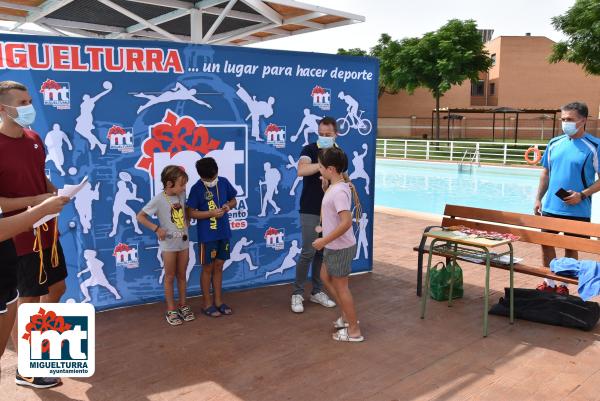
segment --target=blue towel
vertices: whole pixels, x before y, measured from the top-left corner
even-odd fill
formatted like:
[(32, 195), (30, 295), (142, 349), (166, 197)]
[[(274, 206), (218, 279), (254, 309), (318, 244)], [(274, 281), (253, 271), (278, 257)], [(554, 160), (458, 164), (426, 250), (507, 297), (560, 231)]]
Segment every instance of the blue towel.
[(550, 266), (551, 271), (559, 275), (571, 277), (578, 277), (579, 281), (578, 292), (582, 299), (586, 301), (591, 298), (600, 294), (600, 263), (589, 260), (581, 260), (581, 261), (571, 258), (556, 258), (551, 261)]

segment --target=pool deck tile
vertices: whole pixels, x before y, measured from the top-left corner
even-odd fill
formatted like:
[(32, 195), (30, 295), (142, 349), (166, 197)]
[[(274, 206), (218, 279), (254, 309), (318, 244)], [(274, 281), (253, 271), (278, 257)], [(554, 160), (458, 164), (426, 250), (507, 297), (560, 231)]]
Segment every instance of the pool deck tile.
[[(331, 323), (340, 311), (326, 308), (307, 302), (304, 314), (292, 314), (289, 309), (290, 285), (228, 293), (225, 298), (236, 309), (233, 316), (213, 319), (200, 315), (200, 299), (191, 299), (191, 305), (198, 315), (197, 321), (171, 328), (163, 321), (164, 304), (152, 304), (104, 312), (97, 315), (97, 363), (95, 376), (83, 379), (65, 379), (62, 386), (47, 390), (33, 390), (15, 386), (16, 355), (10, 345), (1, 360), (0, 401), (45, 400), (139, 401), (156, 400), (383, 400), (600, 400), (600, 326), (587, 332), (517, 320), (512, 327), (504, 317), (490, 316), (490, 337), (481, 337), (483, 268), (464, 262), (465, 297), (449, 308), (445, 303), (430, 302), (426, 319), (419, 319), (419, 299), (415, 294), (416, 256), (411, 247), (418, 243), (422, 229), (433, 221), (413, 215), (379, 213), (375, 215), (374, 272), (353, 277), (351, 284), (366, 342), (358, 344), (340, 344), (331, 340)], [(491, 302), (496, 302), (508, 280), (508, 272), (493, 269)], [(540, 253), (537, 247), (516, 245), (516, 255), (532, 262), (539, 261)], [(538, 278), (516, 274), (516, 287), (535, 287)]]

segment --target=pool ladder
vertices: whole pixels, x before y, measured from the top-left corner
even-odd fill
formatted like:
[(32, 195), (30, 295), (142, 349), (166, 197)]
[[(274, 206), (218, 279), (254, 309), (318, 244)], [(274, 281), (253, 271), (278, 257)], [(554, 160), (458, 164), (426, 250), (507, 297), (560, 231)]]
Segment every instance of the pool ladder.
[(480, 166), (480, 159), (479, 150), (470, 151), (467, 149), (464, 153), (462, 158), (458, 166), (458, 172), (467, 172), (472, 173), (473, 164), (477, 164), (477, 166)]

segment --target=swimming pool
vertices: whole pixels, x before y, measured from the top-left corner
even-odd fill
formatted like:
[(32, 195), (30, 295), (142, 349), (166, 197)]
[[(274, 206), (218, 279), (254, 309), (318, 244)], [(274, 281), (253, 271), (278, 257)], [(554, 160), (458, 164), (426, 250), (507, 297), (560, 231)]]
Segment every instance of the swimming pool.
[(376, 164), (375, 193), (375, 205), (438, 214), (442, 214), (446, 204), (453, 204), (531, 214), (533, 207), (541, 170), (534, 168), (527, 168), (484, 166), (473, 166), (471, 173), (458, 171), (458, 165), (451, 163), (439, 163), (399, 160), (377, 159)]

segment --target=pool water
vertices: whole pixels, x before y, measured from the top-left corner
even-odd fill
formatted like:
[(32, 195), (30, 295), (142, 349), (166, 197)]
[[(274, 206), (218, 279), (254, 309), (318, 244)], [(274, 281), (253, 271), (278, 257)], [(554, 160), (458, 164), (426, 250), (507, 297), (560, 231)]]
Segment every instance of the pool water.
[(537, 168), (527, 168), (484, 166), (473, 166), (470, 173), (466, 170), (459, 172), (458, 164), (446, 163), (376, 159), (375, 205), (438, 214), (442, 214), (446, 204), (452, 204), (530, 214), (532, 213), (541, 170)]

